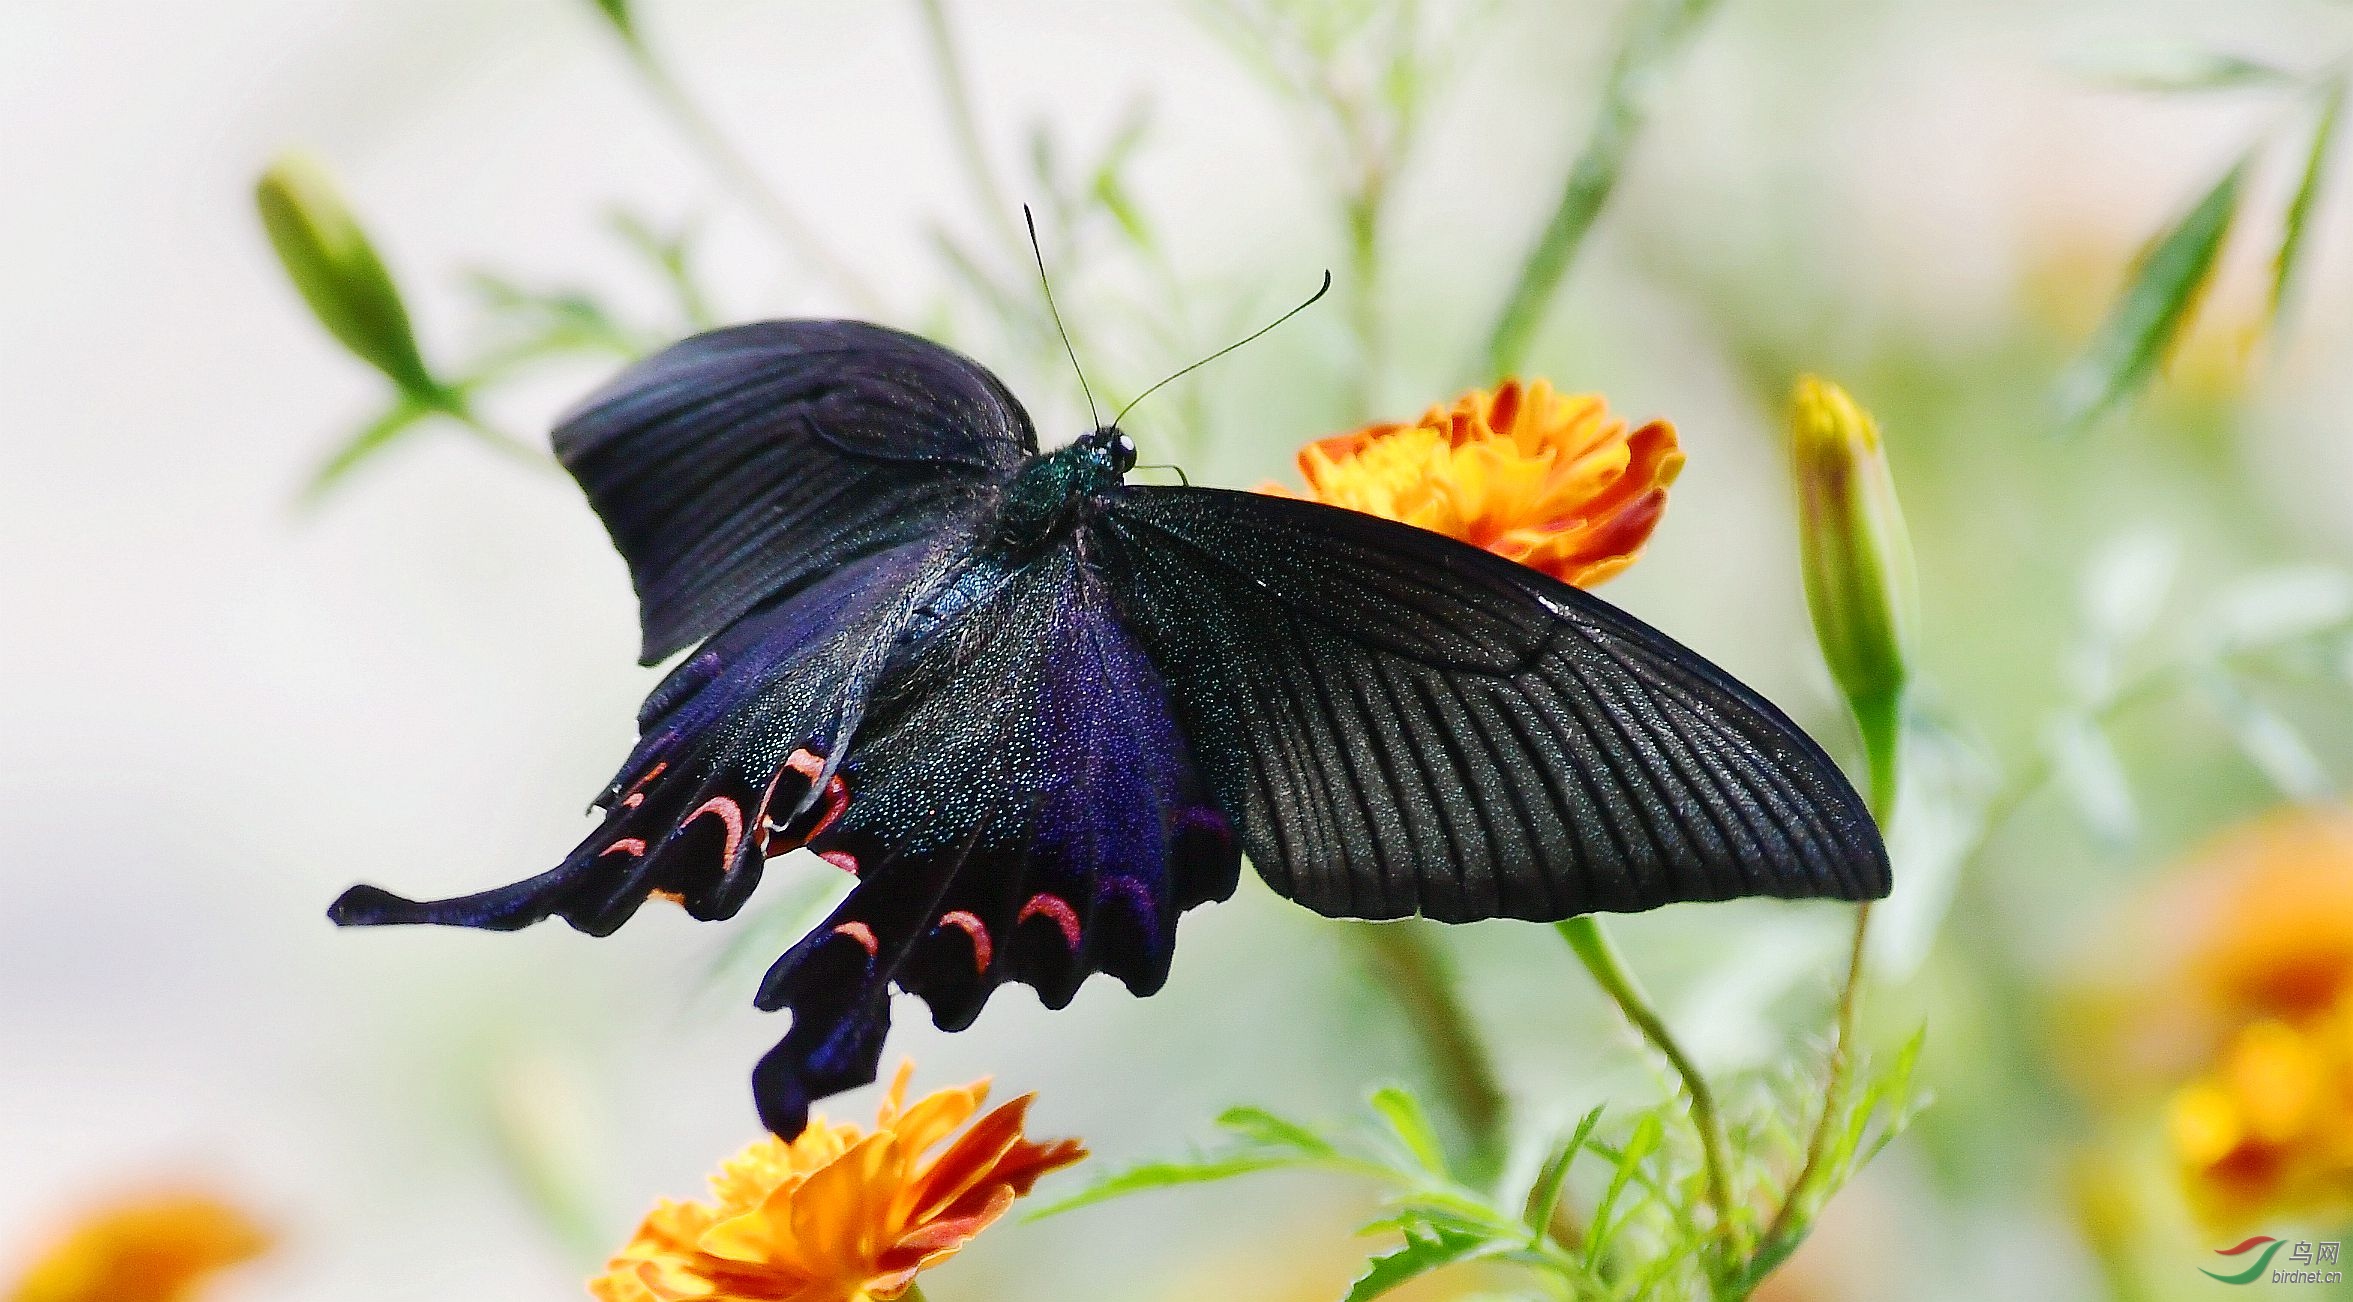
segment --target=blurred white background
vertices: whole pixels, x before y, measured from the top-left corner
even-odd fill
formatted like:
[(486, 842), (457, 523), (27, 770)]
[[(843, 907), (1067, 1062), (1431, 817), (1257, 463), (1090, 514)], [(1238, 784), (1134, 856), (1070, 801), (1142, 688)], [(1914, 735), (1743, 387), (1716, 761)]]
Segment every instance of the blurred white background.
[[(226, 1296), (350, 1301), (570, 1297), (580, 1268), (541, 1228), (496, 1158), (484, 1100), (499, 1079), (579, 1118), (611, 1235), (752, 1136), (748, 1067), (784, 1027), (748, 1007), (754, 968), (710, 977), (722, 935), (658, 908), (602, 943), (551, 926), (520, 934), (336, 934), (322, 910), (355, 879), (429, 896), (506, 882), (553, 862), (581, 832), (580, 806), (627, 748), (640, 671), (626, 576), (572, 487), (447, 436), (418, 438), (315, 512), (293, 505), (310, 468), (376, 401), (377, 380), (333, 349), (288, 289), (251, 217), (252, 178), (279, 149), (301, 145), (331, 165), (402, 279), (429, 349), (462, 323), (457, 272), (488, 264), (526, 279), (635, 281), (598, 215), (622, 200), (668, 219), (704, 215), (730, 314), (843, 310), (799, 282), (680, 146), (582, 0), (223, 0), (200, 4), (10, 0), (0, 52), (0, 1074), (0, 1278), (56, 1219), (110, 1190), (184, 1176), (232, 1192), (281, 1229), (284, 1247)], [(2126, 244), (2223, 159), (2246, 114), (2119, 105), (2052, 70), (2074, 21), (2042, 7), (1814, 4), (1795, 17), (1736, 12), (1696, 52), (1620, 200), (1622, 224), (1705, 232), (1720, 214), (1795, 188), (1852, 194), (1841, 229), (1801, 232), (1789, 256), (1844, 250), (1831, 275), (1858, 285), (1850, 332), (1929, 302), (1964, 332), (2058, 236)], [(930, 1085), (994, 1071), (1006, 1090), (1040, 1089), (1037, 1130), (1085, 1136), (1112, 1162), (1170, 1150), (1242, 1098), (1331, 1111), (1410, 1057), (1392, 1016), (1356, 986), (1340, 939), (1250, 882), (1232, 903), (1189, 916), (1170, 989), (1146, 1003), (1098, 981), (1061, 1015), (1009, 987), (971, 1033), (943, 1038), (905, 1003), (888, 1057), (914, 1053)], [(1173, 7), (1025, 0), (958, 11), (991, 142), (1013, 159), (1035, 117), (1097, 141), (1146, 93), (1160, 123), (1138, 176), (1180, 263), (1209, 283), (1309, 284), (1338, 246), (1315, 176), (1276, 104)], [(650, 8), (653, 34), (745, 147), (851, 260), (911, 310), (937, 284), (925, 223), (974, 228), (910, 5), (675, 1)], [(1835, 718), (1807, 647), (1770, 424), (1612, 234), (1579, 272), (1573, 315), (1544, 352), (1555, 377), (1681, 424), (1692, 463), (1651, 559), (1611, 594), (1752, 677), (1809, 722)], [(1534, 224), (1582, 130), (1610, 9), (1509, 13), (1442, 114), (1398, 216), (1392, 316), (1409, 346), (1383, 391), (1396, 416), (1443, 397), (1511, 259), (1465, 241)], [(1061, 1297), (1201, 1295), (1212, 1280), (1268, 1282), (1284, 1243), (1339, 1217), (1279, 1182), (992, 1233), (935, 1295)], [(1263, 478), (1330, 413), (1280, 393), (1286, 366), (1339, 348), (1336, 318), (1207, 374), (1220, 414), (1279, 413), (1228, 445), (1226, 479)], [(1651, 952), (1787, 953), (1785, 989), (1835, 946), (1836, 915), (1758, 907), (1696, 929), (1675, 912), (1627, 928)], [(1586, 991), (1538, 999), (1503, 990), (1485, 1001), (1528, 1080), (1581, 1070), (1609, 1024)], [(1067, 379), (999, 361), (1055, 440), (1081, 428)], [(2283, 488), (2285, 509), (2343, 531), (2340, 475)], [(591, 367), (503, 414), (530, 429), (596, 377)], [(1544, 936), (1482, 927), (1476, 967), (1546, 949)], [(1693, 984), (1687, 1009), (1717, 998), (1736, 1032), (1755, 1006)], [(2278, 459), (2342, 446), (2299, 425)], [(2317, 377), (2283, 400), (2311, 412), (2332, 389)], [(1323, 1288), (1349, 1263), (1285, 1265)]]

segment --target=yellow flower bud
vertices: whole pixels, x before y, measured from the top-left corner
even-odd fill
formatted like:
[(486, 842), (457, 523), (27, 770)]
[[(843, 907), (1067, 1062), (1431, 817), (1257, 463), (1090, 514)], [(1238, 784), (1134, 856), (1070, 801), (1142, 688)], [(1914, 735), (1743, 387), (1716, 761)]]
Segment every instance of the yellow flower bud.
[(262, 223), (288, 275), (323, 326), (350, 351), (388, 377), (407, 397), (438, 406), (447, 396), (423, 360), (396, 285), (369, 240), (323, 170), (304, 158), (285, 157), (272, 164), (257, 184), (256, 201)]
[(1798, 496), (1804, 582), (1817, 637), (1834, 678), (1869, 733), (1879, 719), (1891, 724), (1906, 684), (1918, 620), (1916, 579), (1912, 550), (1878, 431), (1870, 416), (1835, 384), (1807, 375), (1796, 384), (1791, 417), (1793, 467)]

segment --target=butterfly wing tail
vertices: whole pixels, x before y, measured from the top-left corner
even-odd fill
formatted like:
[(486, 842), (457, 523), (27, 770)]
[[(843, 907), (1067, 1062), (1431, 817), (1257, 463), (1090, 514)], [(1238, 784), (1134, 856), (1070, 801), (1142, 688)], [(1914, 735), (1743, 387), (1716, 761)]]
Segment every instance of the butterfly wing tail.
[(366, 883), (350, 887), (328, 909), (328, 918), (338, 926), (361, 927), (404, 925), (442, 925), (501, 931), (517, 930), (554, 915), (581, 882), (580, 866), (569, 861), (545, 873), (499, 888), (447, 899), (416, 901)]

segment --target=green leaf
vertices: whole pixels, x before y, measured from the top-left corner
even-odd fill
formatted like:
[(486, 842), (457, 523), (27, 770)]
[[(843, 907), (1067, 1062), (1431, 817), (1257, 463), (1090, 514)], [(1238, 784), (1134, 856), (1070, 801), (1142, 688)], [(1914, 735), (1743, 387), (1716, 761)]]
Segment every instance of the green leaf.
[(2273, 259), (2273, 280), (2270, 298), (2270, 317), (2275, 329), (2289, 302), (2300, 266), (2310, 217), (2318, 202), (2346, 93), (2346, 82), (2341, 77), (2330, 84), (2323, 106), (2315, 121), (2311, 143), (2299, 183), (2284, 218), (2280, 243)]
[(2320, 803), (2330, 798), (2334, 787), (2325, 765), (2292, 723), (2250, 694), (2227, 673), (2218, 668), (2198, 676), (2200, 686), (2233, 735), (2244, 755), (2268, 778), (2283, 796), (2301, 803)]
[(2135, 266), (2130, 283), (2082, 355), (2060, 377), (2056, 398), (2064, 431), (2076, 432), (2148, 383), (2173, 341), (2177, 338), (2209, 280), (2240, 203), (2251, 155), (2239, 159), (2180, 220), (2156, 239)]
[(653, 268), (671, 291), (682, 318), (691, 330), (707, 330), (719, 322), (692, 270), (691, 260), (694, 231), (691, 227), (680, 228), (675, 234), (662, 234), (640, 215), (624, 209), (613, 211), (610, 218), (614, 231)]
[(1492, 328), (1487, 345), (1486, 369), (1497, 379), (1518, 371), (1551, 299), (1608, 202), (1643, 127), (1666, 66), (1683, 49), (1720, 0), (1637, 0), (1606, 80), (1596, 121), (1571, 168), (1549, 219), (1533, 245)]
[(1395, 1252), (1373, 1259), (1366, 1274), (1355, 1281), (1346, 1297), (1346, 1302), (1363, 1302), (1386, 1294), (1433, 1270), (1471, 1257), (1491, 1246), (1491, 1241), (1481, 1236), (1440, 1230), (1421, 1235), (1407, 1232), (1403, 1245)]
[(1871, 1118), (1880, 1117), (1880, 1130), (1866, 1148), (1862, 1146), (1863, 1125), (1849, 1125), (1853, 1139), (1845, 1147), (1857, 1166), (1868, 1161), (1903, 1131), (1920, 1108), (1920, 1099), (1915, 1095), (1913, 1084), (1919, 1058), (1925, 1042), (1926, 1029), (1924, 1025), (1915, 1031), (1888, 1066), (1875, 1074), (1857, 1109), (1866, 1126)]
[(1214, 1122), (1219, 1127), (1233, 1131), (1258, 1144), (1271, 1148), (1288, 1148), (1304, 1155), (1325, 1158), (1339, 1156), (1335, 1146), (1307, 1126), (1253, 1106), (1235, 1106), (1220, 1114)]
[(2108, 737), (2091, 718), (2075, 718), (2055, 721), (2045, 741), (2056, 781), (2073, 802), (2087, 827), (2113, 846), (2126, 846), (2136, 839), (2139, 831), (2138, 811), (2127, 772)]
[(643, 343), (590, 293), (574, 289), (536, 290), (521, 286), (494, 273), (478, 271), (468, 274), (467, 284), (488, 311), (515, 336), (467, 374), (476, 381), (499, 374), (521, 363), (578, 351), (605, 353), (633, 360), (646, 352)]
[(1594, 1150), (1612, 1161), (1615, 1167), (1608, 1185), (1594, 1212), (1586, 1245), (1585, 1263), (1589, 1270), (1596, 1265), (1618, 1226), (1610, 1218), (1627, 1185), (1638, 1177), (1640, 1166), (1663, 1142), (1664, 1130), (1656, 1112), (1642, 1114), (1622, 1151), (1596, 1144)]
[(1375, 1091), (1370, 1099), (1371, 1106), (1385, 1119), (1412, 1159), (1425, 1171), (1443, 1176), (1447, 1171), (1445, 1155), (1421, 1103), (1410, 1091), (1398, 1086), (1388, 1086)]
[(301, 494), (302, 505), (313, 505), (337, 487), (355, 470), (382, 452), (419, 425), (426, 417), (437, 414), (436, 409), (409, 401), (403, 400), (357, 431), (317, 468)]
[(1195, 1184), (1208, 1183), (1269, 1170), (1306, 1165), (1302, 1158), (1286, 1154), (1256, 1153), (1193, 1160), (1149, 1162), (1115, 1174), (1067, 1198), (1030, 1213), (1026, 1219), (1033, 1221), (1141, 1192)]
[(258, 215), (282, 266), (322, 326), (356, 356), (385, 375), (404, 394), (421, 405), (432, 406), (442, 389), (423, 360), (399, 291), (370, 240), (323, 169), (308, 159), (289, 155), (274, 162), (260, 177), (254, 193)]
[(2234, 581), (2198, 621), (2201, 641), (2219, 655), (2251, 652), (2317, 636), (2353, 624), (2353, 572), (2322, 566), (2290, 566), (2256, 573)]
[(1418, 1225), (1517, 1241), (1525, 1240), (1519, 1219), (1498, 1211), (1481, 1198), (1466, 1191), (1443, 1188), (1416, 1189), (1392, 1203), (1390, 1214), (1366, 1227), (1367, 1231), (1384, 1226), (1398, 1229)]
[(1125, 181), (1126, 166), (1136, 149), (1143, 143), (1150, 125), (1149, 105), (1140, 104), (1133, 108), (1096, 163), (1090, 186), (1092, 200), (1112, 217), (1131, 244), (1148, 252), (1154, 245), (1153, 234)]
[(1530, 1191), (1524, 1215), (1524, 1224), (1534, 1234), (1544, 1234), (1564, 1189), (1566, 1178), (1575, 1157), (1584, 1147), (1604, 1111), (1603, 1106), (1596, 1106), (1584, 1115), (1569, 1138), (1544, 1165)]
[(2301, 84), (2302, 78), (2292, 71), (2237, 54), (2182, 42), (2161, 42), (2108, 48), (2074, 61), (2085, 76), (2117, 88), (2161, 93), (2196, 92), (2250, 88), (2285, 88)]

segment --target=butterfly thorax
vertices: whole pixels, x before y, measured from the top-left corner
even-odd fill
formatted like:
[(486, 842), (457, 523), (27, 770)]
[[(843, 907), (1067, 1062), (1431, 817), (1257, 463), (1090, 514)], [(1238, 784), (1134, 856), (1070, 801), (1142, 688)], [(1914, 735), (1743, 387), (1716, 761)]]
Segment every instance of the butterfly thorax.
[(1077, 522), (1088, 500), (1118, 487), (1135, 461), (1135, 447), (1129, 436), (1114, 427), (1103, 427), (1058, 449), (1029, 458), (1004, 491), (991, 542), (1016, 553), (1030, 551), (1063, 533)]

